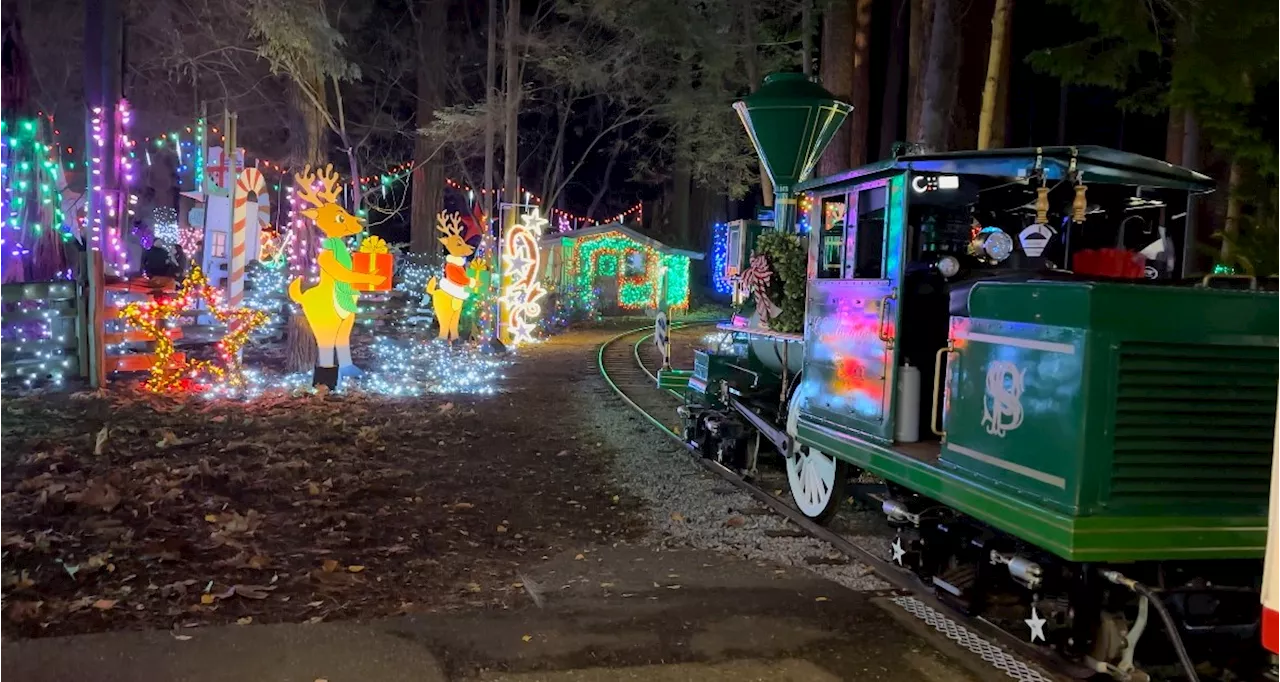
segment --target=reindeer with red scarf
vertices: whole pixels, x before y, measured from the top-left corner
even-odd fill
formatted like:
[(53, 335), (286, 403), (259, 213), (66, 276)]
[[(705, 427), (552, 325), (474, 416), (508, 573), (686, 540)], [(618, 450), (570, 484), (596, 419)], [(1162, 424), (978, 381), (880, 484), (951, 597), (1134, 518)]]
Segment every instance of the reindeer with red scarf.
[(447, 255), (443, 279), (431, 278), (426, 287), (426, 291), (432, 298), (433, 306), (439, 326), (438, 338), (451, 342), (459, 340), (459, 326), (463, 305), (477, 282), (475, 276), (485, 265), (477, 259), (468, 269), (468, 264), (475, 254), (482, 237), (481, 226), (485, 220), (477, 205), (471, 216), (464, 217), (457, 213), (449, 214), (442, 212), (437, 219), (437, 230), (445, 235), (437, 240), (446, 247)]

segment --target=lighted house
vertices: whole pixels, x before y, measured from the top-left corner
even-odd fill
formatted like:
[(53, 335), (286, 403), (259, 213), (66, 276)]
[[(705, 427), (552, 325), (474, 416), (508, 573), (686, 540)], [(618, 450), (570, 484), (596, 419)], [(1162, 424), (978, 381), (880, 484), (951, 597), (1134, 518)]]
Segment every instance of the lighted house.
[(602, 312), (633, 311), (656, 308), (688, 308), (690, 260), (703, 260), (703, 254), (671, 247), (619, 224), (608, 224), (548, 235), (540, 241), (544, 262), (543, 279), (561, 293), (586, 297), (595, 296), (596, 304)]

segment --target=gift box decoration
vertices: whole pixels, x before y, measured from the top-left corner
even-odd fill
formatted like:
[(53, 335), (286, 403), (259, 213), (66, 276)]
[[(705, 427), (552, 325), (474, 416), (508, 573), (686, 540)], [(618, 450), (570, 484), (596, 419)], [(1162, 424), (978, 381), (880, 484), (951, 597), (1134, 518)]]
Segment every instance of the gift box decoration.
[(354, 289), (361, 291), (389, 291), (392, 287), (394, 260), (388, 249), (386, 242), (377, 236), (370, 236), (363, 240), (358, 251), (352, 255), (352, 270), (359, 273), (384, 275), (385, 279), (378, 285), (365, 284), (353, 284)]

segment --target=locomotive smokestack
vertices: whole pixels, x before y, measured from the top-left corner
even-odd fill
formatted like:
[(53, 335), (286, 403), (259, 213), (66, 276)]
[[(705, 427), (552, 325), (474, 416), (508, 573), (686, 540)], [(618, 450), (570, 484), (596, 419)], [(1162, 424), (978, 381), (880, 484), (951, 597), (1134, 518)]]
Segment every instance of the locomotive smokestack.
[(782, 231), (794, 232), (796, 220), (795, 186), (810, 176), (823, 151), (852, 109), (851, 105), (838, 100), (813, 79), (800, 73), (776, 73), (766, 76), (760, 89), (733, 105), (739, 116), (775, 188), (775, 228)]

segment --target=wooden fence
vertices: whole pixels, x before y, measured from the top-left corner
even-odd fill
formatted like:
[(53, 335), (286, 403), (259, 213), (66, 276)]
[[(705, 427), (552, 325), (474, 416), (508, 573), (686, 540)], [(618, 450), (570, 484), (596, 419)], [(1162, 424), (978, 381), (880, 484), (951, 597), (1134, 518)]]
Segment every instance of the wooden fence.
[(0, 284), (0, 318), (5, 328), (3, 343), (0, 347), (0, 378), (7, 380), (20, 379), (28, 383), (51, 381), (58, 383), (66, 376), (85, 377), (88, 373), (88, 322), (82, 282), (67, 280), (61, 281)]
[(49, 382), (59, 384), (70, 375), (87, 379), (91, 387), (97, 388), (103, 384), (108, 370), (104, 355), (108, 338), (104, 333), (107, 312), (104, 307), (105, 282), (103, 261), (101, 252), (82, 253), (75, 280), (0, 284), (0, 315), (4, 337), (0, 349), (0, 380), (19, 379), (28, 384)]
[[(104, 356), (104, 373), (146, 371), (154, 364), (154, 343), (146, 332), (128, 327), (122, 316), (123, 308), (131, 302), (151, 300), (158, 294), (173, 295), (176, 287), (170, 283), (163, 287), (153, 287), (126, 282), (105, 285), (105, 293), (112, 299), (104, 304), (102, 312)], [(183, 333), (181, 326), (167, 330), (170, 338), (182, 339)], [(182, 353), (174, 353), (176, 359), (181, 361)]]

